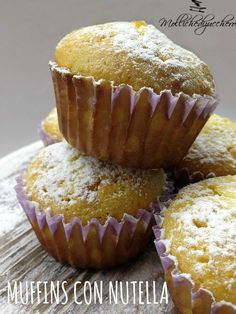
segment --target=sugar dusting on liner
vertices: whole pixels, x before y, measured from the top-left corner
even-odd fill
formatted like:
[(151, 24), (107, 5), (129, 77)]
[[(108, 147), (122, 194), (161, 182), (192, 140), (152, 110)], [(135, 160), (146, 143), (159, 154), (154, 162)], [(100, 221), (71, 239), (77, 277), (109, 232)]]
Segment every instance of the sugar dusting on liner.
[(49, 133), (48, 134), (45, 130), (43, 126), (43, 123), (41, 123), (40, 128), (39, 126), (38, 133), (40, 138), (43, 142), (45, 146), (51, 145), (56, 143), (61, 142), (61, 140), (55, 137), (52, 137)]
[[(125, 214), (119, 223), (115, 218), (109, 217), (103, 226), (97, 219), (91, 219), (86, 226), (83, 226), (79, 219), (75, 217), (70, 223), (64, 224), (63, 215), (57, 215), (51, 216), (49, 212), (39, 208), (37, 203), (30, 201), (24, 188), (23, 178), (18, 176), (16, 188), (17, 197), (29, 220), (39, 240), (46, 250), (58, 260), (69, 264), (77, 268), (110, 268), (122, 263), (136, 256), (145, 246), (151, 235), (151, 228), (154, 222), (153, 213), (156, 213), (157, 203), (152, 203), (146, 210), (140, 209), (135, 217)], [(159, 199), (162, 200), (168, 199), (173, 190), (173, 183), (168, 177), (163, 194)]]
[[(175, 256), (170, 255), (170, 251), (171, 239), (165, 239), (162, 227), (164, 213), (168, 208), (170, 201), (162, 204), (155, 215), (156, 224), (153, 228), (156, 240), (155, 245), (165, 274), (168, 279), (168, 285), (175, 302), (181, 311), (198, 311), (202, 313), (232, 314), (236, 314), (236, 305), (223, 301), (217, 303), (211, 291), (200, 287), (196, 292), (195, 285), (190, 274), (181, 273), (178, 267), (178, 262)], [(211, 199), (205, 195), (210, 191), (206, 189), (202, 191), (196, 191), (199, 195), (196, 203), (190, 206), (194, 211), (194, 216), (187, 211), (183, 213), (178, 213), (171, 215), (177, 219), (180, 219), (189, 230), (189, 234), (184, 240), (190, 245), (195, 245), (198, 240), (203, 238), (209, 240), (209, 245), (207, 249), (212, 258), (218, 255), (233, 256), (235, 248), (236, 228), (236, 221), (231, 219), (236, 212), (232, 202), (232, 209), (229, 214), (219, 209), (225, 204), (221, 200), (217, 199), (218, 211), (214, 205), (213, 215), (209, 219), (209, 211), (212, 207)], [(193, 221), (198, 221), (199, 224), (205, 224), (210, 227), (200, 232), (196, 232), (196, 226), (194, 226)], [(194, 189), (196, 194), (195, 185), (184, 188), (184, 191)], [(195, 271), (204, 271), (198, 264)], [(192, 198), (185, 195), (183, 197), (190, 201)], [(179, 247), (180, 253), (186, 247)], [(231, 286), (233, 277), (229, 282), (229, 290)], [(222, 220), (227, 222), (226, 228)], [(232, 241), (227, 241), (229, 237)], [(236, 265), (231, 265), (232, 269)], [(222, 236), (225, 241), (222, 242)], [(182, 202), (181, 197), (179, 202)], [(201, 211), (198, 210), (201, 206)]]

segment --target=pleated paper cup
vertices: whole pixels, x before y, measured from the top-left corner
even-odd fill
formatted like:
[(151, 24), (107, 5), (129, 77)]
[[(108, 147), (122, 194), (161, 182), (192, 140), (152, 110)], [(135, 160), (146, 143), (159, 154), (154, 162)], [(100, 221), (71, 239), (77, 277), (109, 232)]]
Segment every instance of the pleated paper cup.
[[(25, 190), (24, 186), (23, 177), (18, 177), (16, 188), (17, 197), (28, 218), (35, 232), (38, 239), (45, 250), (57, 260), (63, 263), (69, 264), (76, 268), (82, 268), (105, 269), (114, 267), (134, 258), (144, 251), (147, 244), (153, 235), (152, 230), (155, 220), (153, 215), (156, 211), (157, 205), (156, 203), (151, 204), (147, 209), (139, 209), (136, 216), (124, 214), (120, 222), (112, 217), (108, 218), (105, 224), (101, 224), (97, 219), (91, 219), (84, 227), (78, 218), (74, 218), (70, 223), (65, 224), (63, 215), (53, 215), (52, 217), (47, 209), (41, 209), (37, 203), (31, 201)], [(173, 189), (173, 182), (167, 179), (163, 195), (160, 199), (168, 198)]]
[(163, 216), (161, 212), (163, 208), (165, 209), (167, 203), (163, 203), (159, 208), (154, 216), (155, 216), (156, 224), (153, 228), (155, 238), (155, 246), (163, 269), (169, 292), (175, 305), (181, 314), (229, 314), (236, 314), (236, 305), (224, 301), (218, 302), (215, 299), (213, 295), (209, 290), (202, 288), (196, 289), (194, 282), (191, 278), (191, 275), (182, 273), (179, 269), (176, 258), (168, 253), (169, 242), (163, 238), (164, 232), (162, 226)]
[(87, 77), (80, 75), (74, 75), (67, 69), (57, 66), (55, 62), (50, 62), (50, 68), (53, 80), (59, 121), (59, 127), (66, 141), (80, 151), (88, 155), (93, 156), (101, 160), (132, 167), (153, 168), (169, 167), (178, 164), (183, 158), (213, 111), (217, 104), (216, 98), (208, 96), (195, 96), (191, 97), (183, 93), (174, 95), (168, 90), (161, 92), (158, 96), (152, 89), (144, 87), (138, 91), (134, 91), (131, 86), (124, 84), (115, 87), (111, 81), (103, 80), (95, 81), (94, 77)]

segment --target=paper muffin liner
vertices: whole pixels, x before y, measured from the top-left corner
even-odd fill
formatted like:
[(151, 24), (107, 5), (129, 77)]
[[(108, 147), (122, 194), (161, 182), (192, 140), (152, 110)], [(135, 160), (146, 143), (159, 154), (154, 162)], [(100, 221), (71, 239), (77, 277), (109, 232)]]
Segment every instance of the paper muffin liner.
[[(146, 209), (139, 209), (136, 216), (132, 216), (125, 213), (120, 222), (110, 216), (103, 225), (96, 219), (91, 219), (84, 227), (78, 218), (74, 218), (70, 223), (65, 223), (62, 215), (53, 215), (52, 217), (47, 209), (39, 209), (39, 205), (28, 197), (24, 187), (23, 176), (17, 177), (17, 184), (15, 188), (18, 200), (25, 212), (36, 234), (38, 239), (46, 251), (58, 261), (69, 264), (76, 268), (87, 268), (102, 269), (111, 268), (127, 261), (135, 257), (144, 250), (147, 244), (152, 237), (152, 227), (155, 221), (153, 214), (156, 212), (157, 204), (153, 203)], [(170, 178), (167, 178), (163, 194), (160, 198), (162, 200), (169, 197), (173, 190), (173, 183)]]
[(236, 305), (225, 301), (217, 302), (212, 294), (209, 290), (202, 288), (196, 289), (190, 274), (181, 273), (178, 267), (177, 259), (169, 253), (169, 241), (163, 238), (164, 232), (162, 228), (163, 217), (163, 213), (169, 205), (170, 201), (159, 204), (159, 207), (154, 215), (156, 223), (153, 227), (153, 231), (155, 236), (155, 241), (154, 241), (159, 258), (163, 269), (169, 292), (175, 305), (181, 314), (230, 314), (236, 314)]
[(57, 143), (62, 141), (55, 137), (53, 137), (47, 132), (46, 131), (44, 128), (43, 123), (41, 123), (40, 128), (39, 126), (38, 133), (40, 138), (44, 144), (44, 146), (47, 146)]
[(163, 91), (158, 95), (150, 88), (145, 87), (136, 92), (131, 86), (124, 84), (114, 87), (113, 82), (102, 79), (97, 81), (92, 77), (87, 77), (80, 75), (74, 75), (67, 69), (59, 66), (54, 62), (49, 62), (54, 86), (59, 122), (59, 127), (65, 139), (74, 147), (80, 151), (104, 161), (108, 161), (126, 166), (154, 168), (169, 167), (177, 164), (185, 155), (218, 103), (217, 97), (195, 95), (191, 97), (183, 93), (174, 95), (168, 90)]
[(182, 188), (190, 184), (191, 184), (207, 179), (211, 178), (216, 177), (216, 174), (213, 172), (209, 172), (207, 175), (203, 173), (200, 171), (190, 172), (188, 168), (179, 168), (181, 169), (176, 169), (173, 171), (173, 175), (175, 183), (175, 186), (177, 191)]

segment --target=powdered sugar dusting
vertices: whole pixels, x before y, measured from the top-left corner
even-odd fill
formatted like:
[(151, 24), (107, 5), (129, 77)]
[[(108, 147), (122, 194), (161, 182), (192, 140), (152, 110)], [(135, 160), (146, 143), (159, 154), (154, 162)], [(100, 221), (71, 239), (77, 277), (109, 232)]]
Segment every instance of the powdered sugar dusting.
[[(189, 252), (193, 258), (195, 256), (199, 262), (196, 262), (194, 266), (195, 271), (203, 276), (208, 276), (204, 273), (210, 271), (216, 274), (220, 269), (219, 260), (225, 259), (223, 268), (228, 272), (230, 272), (232, 277), (227, 289), (230, 289), (231, 285), (236, 282), (236, 265), (235, 261), (236, 251), (236, 209), (235, 205), (236, 199), (236, 176), (227, 176), (229, 177), (214, 178), (189, 186), (181, 190), (179, 194), (169, 209), (171, 214), (170, 215), (177, 223), (178, 228), (183, 234), (183, 244), (176, 250), (182, 254)], [(172, 242), (174, 241), (174, 235), (172, 232)]]
[(0, 218), (0, 237), (4, 236), (7, 233), (17, 226), (20, 222), (24, 220), (25, 215), (19, 204), (17, 200), (16, 195), (14, 188), (16, 184), (16, 178), (29, 161), (37, 152), (43, 145), (39, 142), (33, 144), (23, 148), (5, 157), (0, 160)]
[(189, 232), (185, 240), (185, 242), (191, 246), (197, 246), (203, 239), (207, 239), (206, 246), (209, 255), (213, 257), (218, 255), (231, 256), (235, 253), (236, 247), (236, 243), (234, 239), (236, 239), (236, 220), (232, 219), (236, 214), (236, 208), (233, 207), (236, 200), (226, 201), (220, 200), (219, 196), (207, 197), (199, 198), (190, 206), (186, 207), (184, 212), (172, 214), (172, 217), (181, 221)]
[[(190, 95), (196, 94), (201, 95), (214, 95), (214, 84), (212, 76), (207, 65), (202, 61), (193, 53), (176, 44), (154, 26), (141, 21), (133, 22), (117, 22), (98, 25), (83, 28), (73, 32), (65, 37), (58, 45), (56, 49), (56, 61), (61, 66), (67, 66), (72, 70), (73, 74), (81, 73), (87, 76), (89, 75), (96, 76), (96, 79), (107, 77), (106, 71), (108, 67), (113, 73), (114, 77), (113, 81), (119, 84), (129, 82), (129, 84), (138, 89), (145, 86), (153, 88), (158, 93), (163, 90), (169, 89), (174, 93), (184, 92)], [(82, 65), (75, 60), (82, 49), (76, 50), (74, 43), (76, 42), (80, 43), (90, 57), (85, 61), (89, 63), (85, 71), (82, 60)], [(94, 69), (99, 69), (93, 71), (87, 69), (90, 63), (92, 68), (92, 60), (97, 58), (102, 59), (104, 54), (104, 69), (100, 71), (103, 64), (97, 65), (95, 60)], [(114, 63), (109, 61), (109, 68), (106, 64), (106, 55), (110, 58), (114, 57)], [(121, 80), (117, 76), (121, 76), (128, 71)], [(131, 76), (138, 76), (131, 80)], [(142, 74), (137, 70), (142, 69)], [(69, 61), (71, 53), (72, 61)], [(113, 78), (108, 75), (110, 81)], [(120, 69), (124, 69), (122, 73)]]
[(0, 198), (1, 202), (0, 213), (1, 220), (0, 229), (0, 237), (14, 228), (18, 223), (22, 221), (25, 216), (17, 201), (14, 189), (15, 181), (15, 177), (11, 178), (13, 177), (7, 179), (0, 182)]
[[(192, 161), (194, 163), (195, 171), (201, 171), (203, 165), (208, 166), (208, 172), (214, 172), (218, 175), (218, 167), (223, 169), (224, 174), (234, 174), (236, 171), (236, 124), (230, 120), (222, 117), (218, 115), (213, 115), (209, 120), (196, 140), (190, 149), (187, 155), (179, 167), (190, 166)], [(199, 165), (195, 163), (199, 163)]]
[(192, 61), (197, 58), (193, 53), (188, 51), (174, 43), (164, 34), (157, 29), (152, 25), (148, 25), (145, 22), (139, 21), (131, 23), (123, 22), (114, 23), (110, 23), (103, 25), (98, 25), (96, 29), (92, 26), (80, 30), (81, 33), (88, 33), (91, 29), (91, 42), (95, 36), (100, 38), (107, 37), (111, 39), (114, 48), (118, 51), (127, 51), (130, 56), (133, 57), (141, 58), (148, 61), (160, 63), (170, 67), (176, 67), (180, 66), (187, 67), (186, 61)]
[(92, 157), (79, 155), (77, 150), (71, 147), (67, 143), (63, 142), (48, 147), (43, 150), (36, 159), (40, 165), (39, 167), (31, 167), (29, 172), (31, 176), (34, 176), (33, 185), (27, 189), (29, 189), (28, 193), (36, 190), (40, 195), (42, 197), (49, 197), (54, 200), (57, 204), (63, 206), (76, 204), (77, 200), (79, 199), (88, 203), (93, 203), (97, 198), (98, 192), (100, 188), (113, 182), (117, 182), (129, 180), (135, 190), (139, 191), (139, 190), (147, 181), (152, 172), (153, 171), (126, 168), (102, 162)]

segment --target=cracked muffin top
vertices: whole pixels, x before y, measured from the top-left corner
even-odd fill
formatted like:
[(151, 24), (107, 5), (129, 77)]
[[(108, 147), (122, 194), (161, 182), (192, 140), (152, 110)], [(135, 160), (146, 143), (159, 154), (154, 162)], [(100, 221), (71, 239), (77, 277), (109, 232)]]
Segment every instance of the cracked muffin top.
[(195, 94), (212, 96), (214, 93), (214, 82), (208, 66), (193, 53), (177, 45), (152, 25), (147, 24), (143, 21), (136, 21), (134, 22), (116, 22), (86, 27), (74, 31), (64, 37), (58, 44), (55, 51), (55, 60), (58, 65), (66, 68), (74, 75), (92, 76), (96, 80), (103, 79), (113, 81), (115, 86), (119, 85), (123, 83), (131, 85), (136, 92), (143, 87), (147, 87), (151, 88), (158, 94), (164, 90), (171, 90), (173, 94), (183, 92), (191, 96)]

